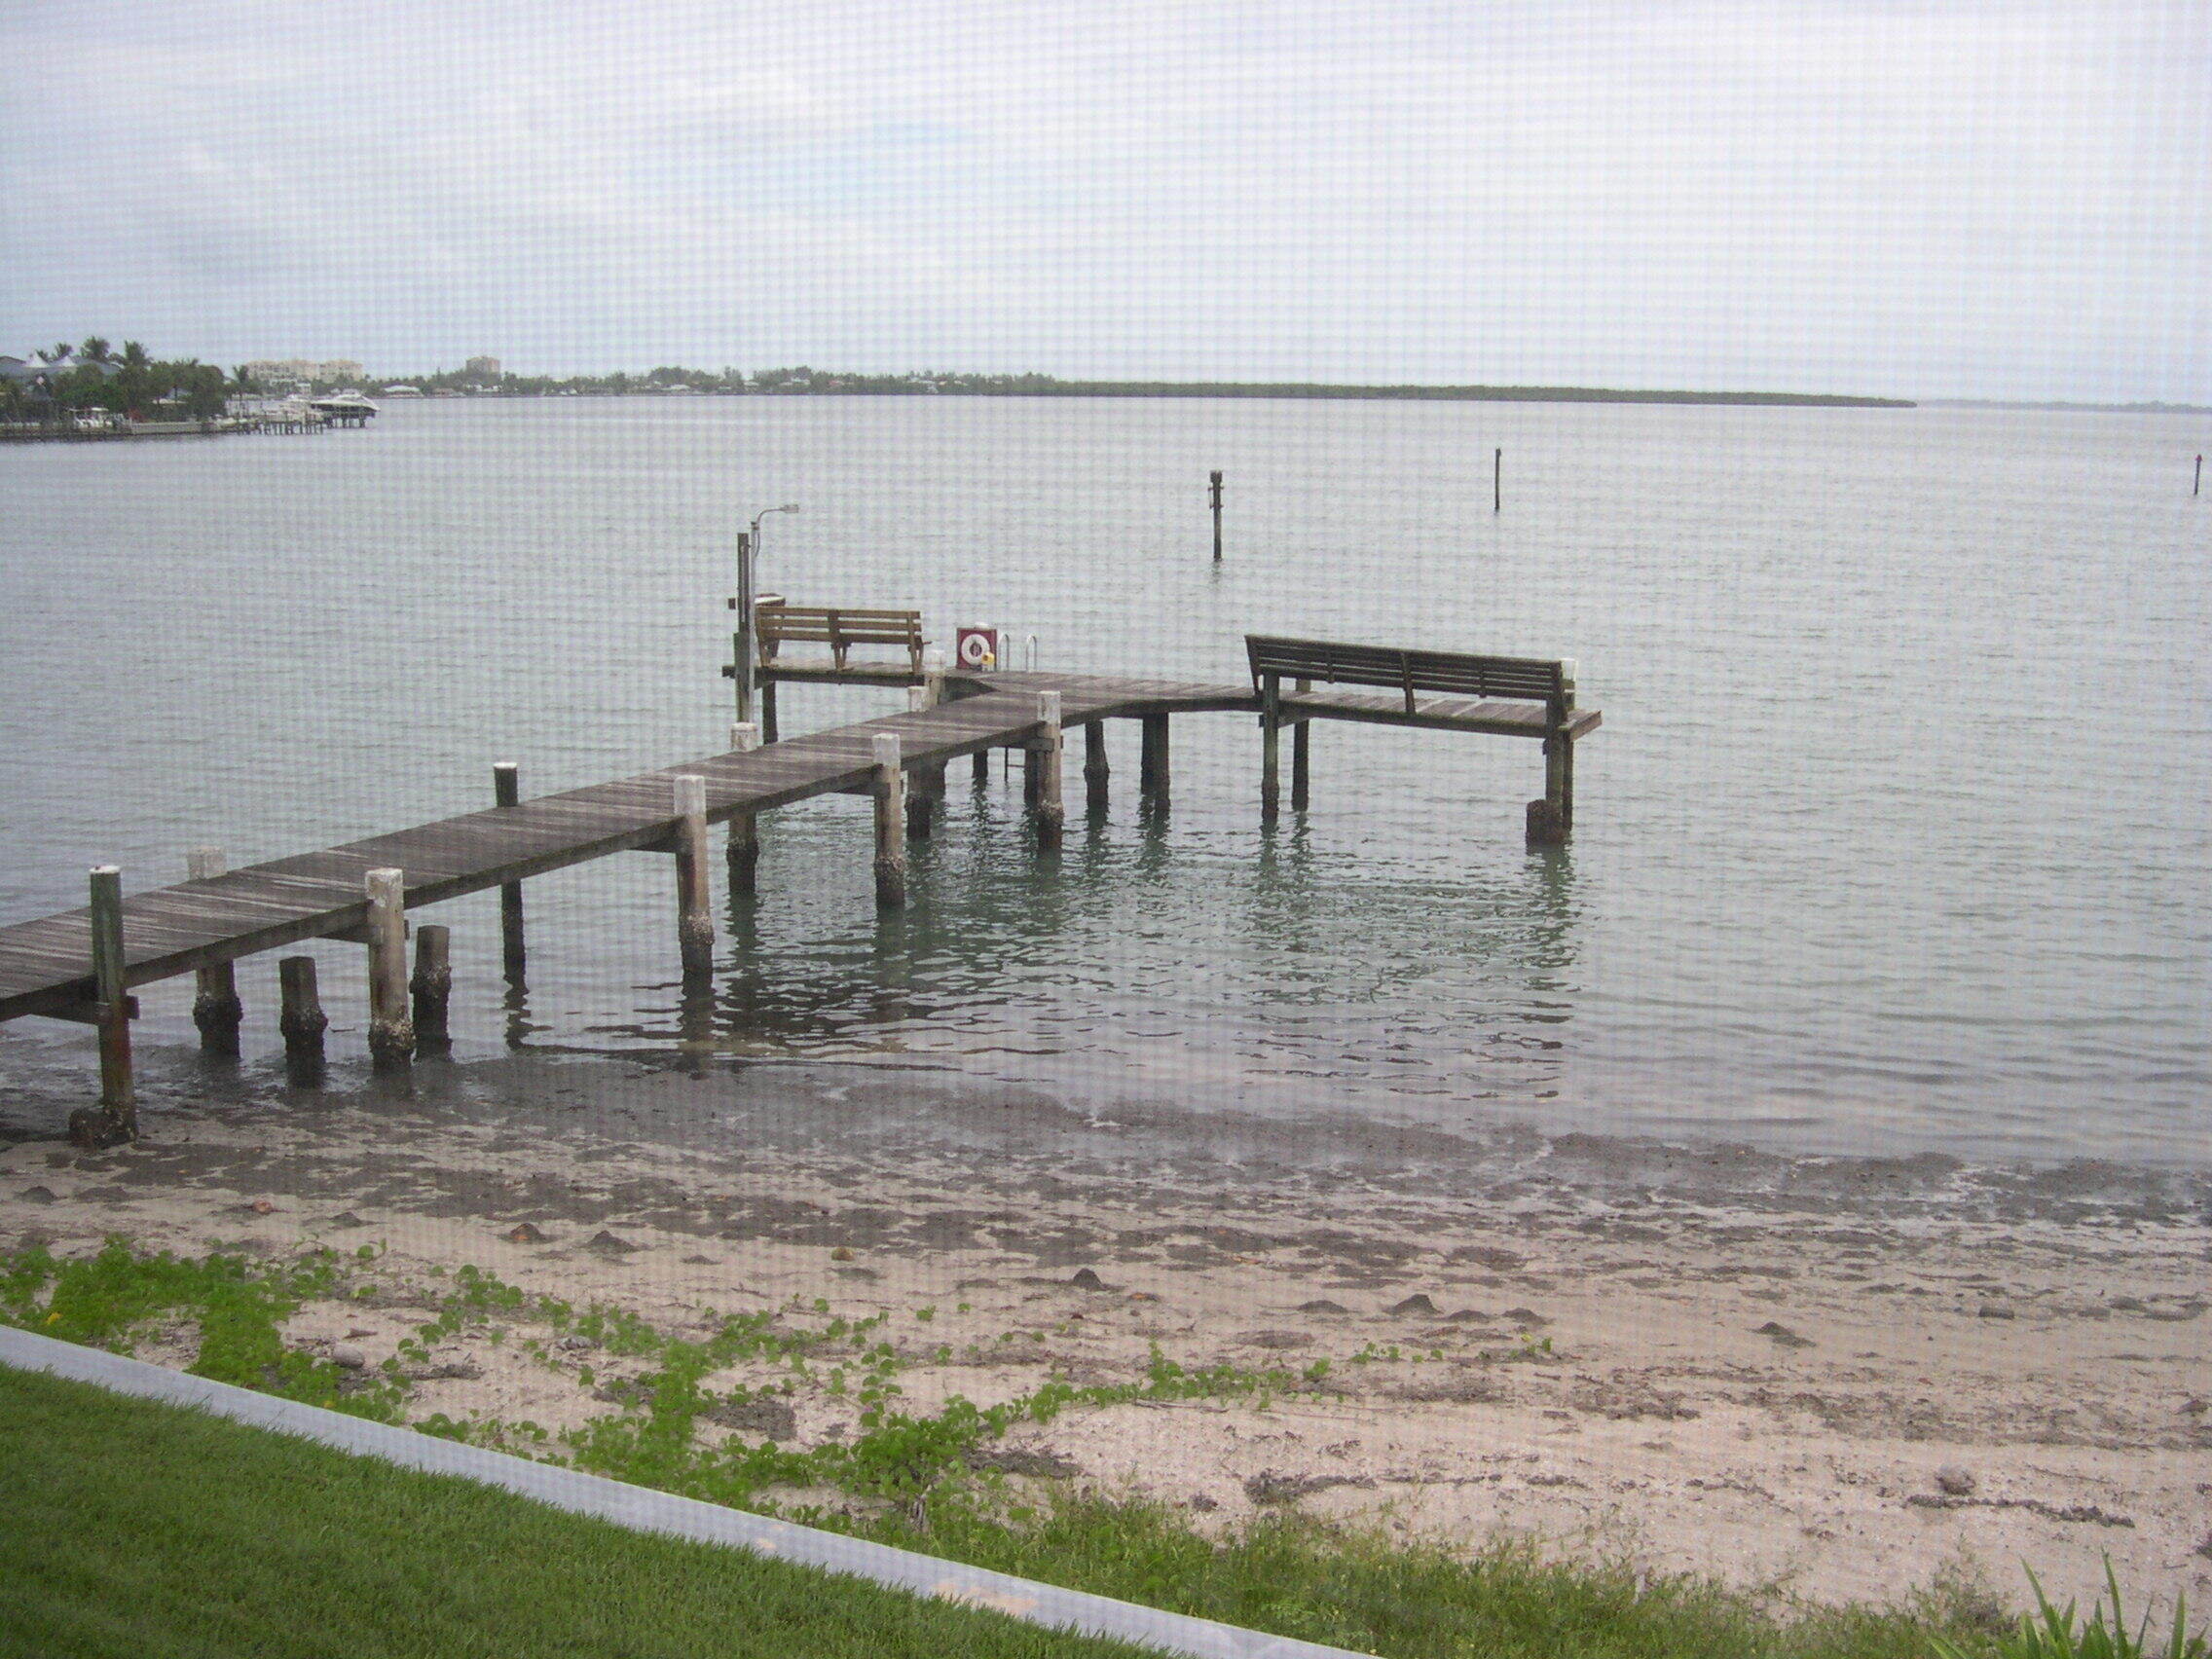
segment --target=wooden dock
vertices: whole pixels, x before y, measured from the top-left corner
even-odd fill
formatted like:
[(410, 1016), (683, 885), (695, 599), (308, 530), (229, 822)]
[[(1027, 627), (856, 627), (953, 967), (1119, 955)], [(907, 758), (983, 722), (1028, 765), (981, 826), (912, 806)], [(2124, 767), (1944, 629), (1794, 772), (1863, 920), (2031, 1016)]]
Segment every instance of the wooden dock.
[[(129, 1055), (129, 988), (190, 973), (200, 976), (195, 1015), (209, 1052), (236, 1055), (240, 1010), (230, 966), (240, 958), (321, 938), (365, 942), (371, 956), (371, 1044), (381, 1065), (405, 1065), (420, 1037), (442, 1038), (448, 985), (446, 929), (418, 927), (414, 976), (406, 970), (407, 914), (423, 906), (496, 887), (502, 890), (507, 975), (519, 984), (523, 970), (522, 885), (528, 878), (619, 852), (649, 851), (676, 855), (680, 946), (687, 977), (711, 973), (713, 937), (705, 827), (727, 822), (730, 883), (751, 890), (757, 814), (830, 792), (874, 795), (877, 902), (890, 908), (904, 903), (904, 841), (929, 837), (948, 762), (1002, 748), (1025, 752), (1025, 796), (1040, 848), (1057, 847), (1061, 834), (1060, 756), (1066, 727), (1085, 727), (1085, 794), (1092, 811), (1107, 804), (1106, 720), (1137, 719), (1143, 728), (1139, 788), (1157, 808), (1168, 802), (1170, 717), (1213, 711), (1258, 715), (1267, 733), (1271, 789), (1275, 726), (1293, 726), (1301, 737), (1294, 805), (1305, 805), (1304, 722), (1323, 719), (1534, 738), (1563, 749), (1599, 724), (1598, 711), (1566, 710), (1507, 699), (1322, 688), (1276, 689), (1272, 680), (1240, 684), (1040, 673), (947, 674), (933, 665), (915, 682), (906, 665), (785, 663), (763, 674), (778, 681), (911, 685), (908, 711), (760, 746), (756, 727), (735, 727), (731, 750), (615, 781), (524, 801), (511, 763), (496, 766), (496, 805), (443, 821), (230, 871), (217, 848), (193, 849), (186, 882), (123, 896), (120, 871), (95, 868), (90, 907), (0, 928), (0, 1021), (33, 1014), (96, 1024), (102, 1031), (102, 1106), (79, 1114), (72, 1132), (88, 1142), (114, 1141), (136, 1132)], [(318, 1075), (324, 1018), (315, 997), (313, 958), (285, 961), (282, 1027), (296, 1077)]]

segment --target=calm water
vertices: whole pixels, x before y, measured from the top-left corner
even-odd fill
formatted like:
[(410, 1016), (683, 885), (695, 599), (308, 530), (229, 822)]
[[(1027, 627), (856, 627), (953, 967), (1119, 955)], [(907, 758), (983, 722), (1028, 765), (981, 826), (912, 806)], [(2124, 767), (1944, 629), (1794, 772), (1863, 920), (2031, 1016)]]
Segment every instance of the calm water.
[[(180, 879), (185, 846), (213, 839), (243, 864), (488, 804), (490, 761), (513, 756), (535, 793), (714, 752), (726, 728), (731, 531), (765, 504), (804, 503), (767, 524), (763, 584), (801, 602), (920, 606), (934, 639), (972, 619), (1037, 636), (1044, 666), (1238, 679), (1246, 629), (1580, 658), (1583, 695), (1606, 719), (1579, 755), (1576, 842), (1564, 856), (1524, 851), (1520, 807), (1541, 785), (1533, 745), (1341, 725), (1316, 733), (1313, 810), (1260, 831), (1256, 731), (1236, 716), (1177, 720), (1172, 821), (1138, 822), (1133, 726), (1115, 725), (1115, 807), (1041, 870), (1019, 831), (1018, 787), (954, 785), (946, 830), (914, 859), (909, 912), (879, 924), (872, 909), (865, 802), (839, 797), (787, 811), (768, 826), (758, 903), (728, 914), (714, 1038), (736, 1053), (918, 1062), (1048, 1086), (1110, 1115), (1117, 1099), (1216, 1100), (1290, 1116), (1325, 1097), (1399, 1122), (1717, 1135), (1778, 1149), (2212, 1163), (2212, 672), (2206, 600), (2212, 503), (2188, 495), (2202, 420), (2055, 414), (1303, 403), (734, 399), (393, 404), (367, 433), (175, 446), (44, 446), (0, 454), (0, 920), (81, 904), (86, 865), (120, 861), (131, 886)], [(463, 1048), (669, 1049), (681, 1030), (667, 863), (638, 856), (535, 882), (528, 1005), (502, 1007), (492, 900), (453, 903)], [(318, 946), (343, 1053), (361, 1046), (358, 949)], [(0, 1087), (44, 1063), (82, 1034), (30, 1020), (0, 1030)], [(787, 732), (880, 712), (883, 693), (786, 690)], [(189, 980), (146, 992), (148, 1037), (187, 1038)], [(258, 1043), (274, 1049), (274, 962), (240, 969)], [(1230, 559), (1209, 563), (1203, 484), (1228, 471)], [(1491, 512), (1491, 454), (1504, 449), (1506, 507)]]

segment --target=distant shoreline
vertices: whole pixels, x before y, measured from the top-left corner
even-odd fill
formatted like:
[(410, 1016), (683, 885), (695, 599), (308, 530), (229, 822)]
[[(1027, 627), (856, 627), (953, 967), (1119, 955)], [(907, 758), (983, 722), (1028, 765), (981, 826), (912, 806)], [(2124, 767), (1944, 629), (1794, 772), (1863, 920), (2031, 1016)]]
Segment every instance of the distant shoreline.
[[(1288, 383), (1203, 383), (1065, 382), (1035, 388), (1018, 387), (952, 393), (958, 395), (1036, 396), (1271, 398), (1717, 405), (1902, 408), (1916, 407), (1908, 400), (1853, 395), (1742, 391), (1635, 390), (1578, 387), (1370, 386)], [(838, 388), (846, 394), (865, 388)]]

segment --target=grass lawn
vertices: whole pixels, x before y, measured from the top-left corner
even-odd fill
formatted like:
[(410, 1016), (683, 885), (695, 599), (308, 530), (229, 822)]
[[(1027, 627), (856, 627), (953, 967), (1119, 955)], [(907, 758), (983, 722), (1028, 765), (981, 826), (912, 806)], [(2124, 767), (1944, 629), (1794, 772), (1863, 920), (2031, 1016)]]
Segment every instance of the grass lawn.
[(57, 1656), (421, 1655), (762, 1656), (980, 1656), (1128, 1659), (1146, 1649), (1046, 1632), (1000, 1616), (912, 1598), (733, 1550), (641, 1535), (460, 1480), (406, 1471), (275, 1434), (43, 1375), (0, 1370), (0, 1654)]

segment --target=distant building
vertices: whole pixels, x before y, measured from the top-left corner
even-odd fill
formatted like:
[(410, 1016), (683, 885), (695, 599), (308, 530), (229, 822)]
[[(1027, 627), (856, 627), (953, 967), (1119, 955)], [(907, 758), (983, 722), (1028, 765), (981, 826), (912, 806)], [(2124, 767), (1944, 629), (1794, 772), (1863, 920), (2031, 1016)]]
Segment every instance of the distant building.
[(463, 372), (477, 381), (496, 383), (501, 378), (501, 364), (498, 358), (486, 355), (478, 355), (466, 359), (463, 365)]
[(318, 386), (357, 383), (362, 379), (361, 363), (349, 359), (314, 360), (301, 359), (248, 361), (243, 367), (247, 377), (266, 390), (277, 393), (313, 390)]

